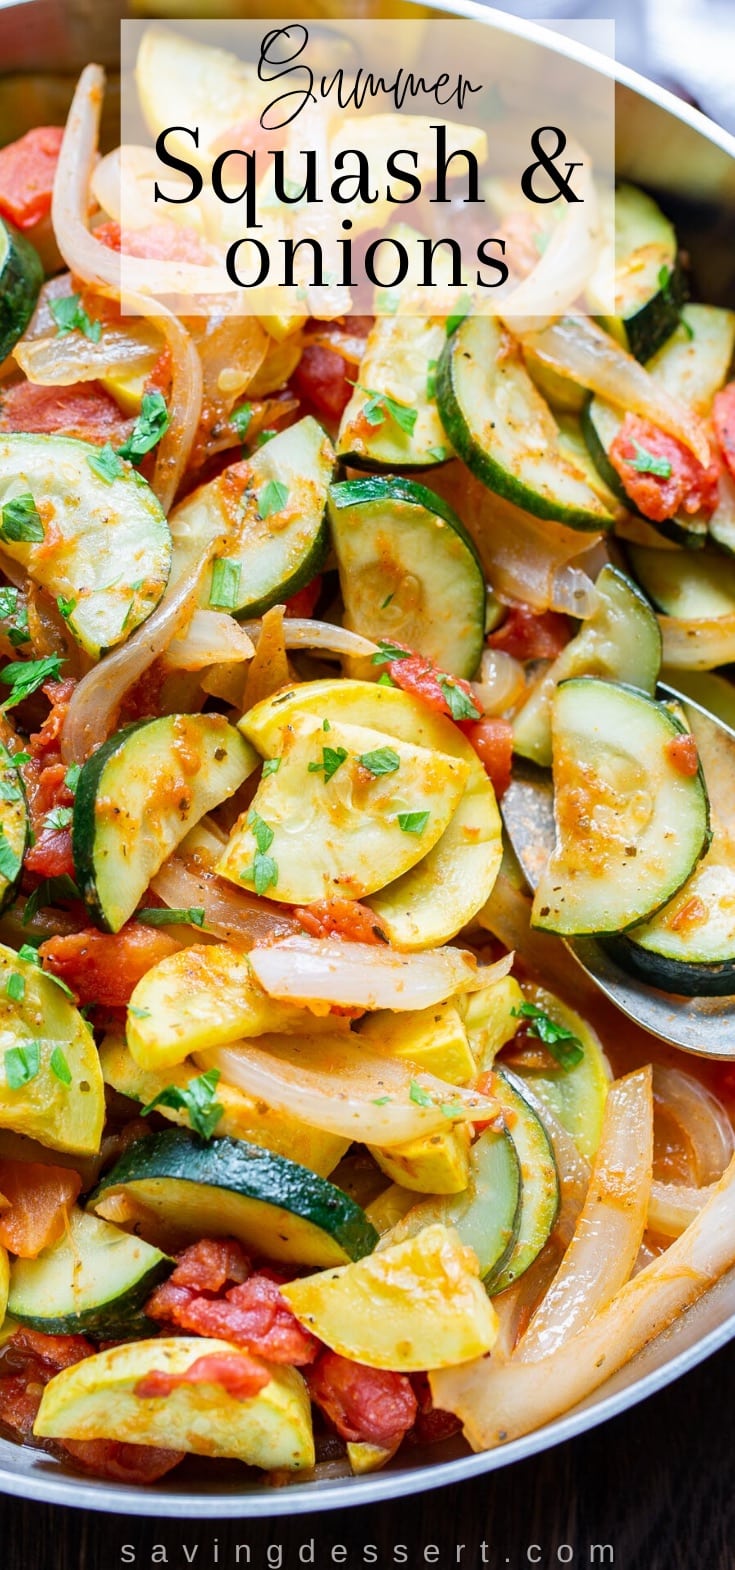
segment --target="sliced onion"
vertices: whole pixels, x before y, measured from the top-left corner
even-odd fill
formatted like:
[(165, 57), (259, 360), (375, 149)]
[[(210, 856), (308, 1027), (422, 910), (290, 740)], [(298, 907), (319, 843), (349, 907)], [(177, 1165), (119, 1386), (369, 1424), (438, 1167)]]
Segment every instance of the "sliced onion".
[(174, 668), (192, 671), (200, 670), (214, 664), (237, 664), (254, 657), (254, 645), (242, 625), (232, 616), (225, 612), (202, 609), (195, 609), (185, 633), (171, 641), (166, 651), (166, 664)]
[(735, 1150), (735, 1137), (732, 1126), (724, 1107), (714, 1094), (695, 1077), (679, 1069), (656, 1065), (653, 1071), (653, 1089), (655, 1110), (662, 1111), (680, 1125), (691, 1148), (699, 1185), (705, 1185), (719, 1178), (728, 1164)]
[(106, 322), (99, 340), (96, 344), (80, 333), (24, 338), (17, 344), (14, 352), (16, 361), (28, 380), (37, 385), (52, 386), (68, 386), (110, 375), (117, 371), (146, 374), (150, 371), (161, 348), (161, 339), (153, 327), (144, 322), (125, 324)]
[[(204, 908), (207, 931), (243, 949), (250, 949), (256, 944), (302, 932), (300, 925), (283, 907), (228, 884), (206, 869), (190, 867), (181, 857), (172, 856), (163, 865), (153, 880), (151, 886), (156, 895), (171, 909)], [(213, 836), (216, 857), (222, 853), (222, 843)]]
[(374, 1010), (383, 1008), (404, 1011), (428, 1007), (459, 993), (476, 991), (508, 975), (514, 957), (510, 953), (493, 965), (479, 967), (473, 953), (448, 946), (433, 951), (402, 954), (391, 948), (331, 939), (313, 939), (294, 936), (271, 946), (253, 950), (250, 965), (267, 994), (276, 998)]
[(584, 620), (589, 618), (595, 611), (599, 598), (594, 583), (585, 570), (571, 563), (565, 563), (554, 575), (550, 603), (551, 609)]
[(648, 1066), (612, 1084), (607, 1097), (600, 1141), (585, 1202), (559, 1270), (535, 1314), (517, 1352), (523, 1361), (544, 1356), (561, 1346), (607, 1304), (630, 1277), (646, 1228), (653, 1158), (653, 1116), (651, 1072)]
[[(104, 72), (96, 65), (87, 65), (79, 78), (66, 125), (55, 178), (52, 205), (52, 222), (59, 249), (72, 272), (85, 281), (120, 296), (120, 257), (92, 237), (87, 225), (89, 185), (96, 156), (99, 123), (104, 90)], [(151, 299), (147, 291), (152, 287), (151, 262), (128, 260), (127, 266), (137, 270), (126, 274), (126, 282), (137, 283), (141, 294), (126, 294), (126, 304), (145, 318), (164, 336), (171, 354), (172, 388), (169, 404), (170, 425), (157, 449), (153, 486), (164, 510), (168, 511), (191, 452), (201, 410), (202, 386), (201, 363), (184, 325), (160, 303)]]
[(588, 1324), (554, 1353), (527, 1363), (515, 1357), (504, 1363), (492, 1357), (429, 1374), (432, 1395), (437, 1407), (454, 1412), (461, 1419), (468, 1442), (477, 1450), (492, 1448), (537, 1428), (586, 1398), (674, 1321), (735, 1263), (735, 1158), (694, 1221), (668, 1249), (632, 1278)]
[(492, 716), (502, 714), (520, 701), (525, 693), (526, 685), (524, 669), (520, 661), (504, 651), (486, 647), (483, 653), (477, 680), (472, 683), (474, 693), (484, 714)]
[[(284, 617), (283, 628), (283, 638), (286, 649), (321, 649), (339, 654), (367, 657), (377, 652), (377, 644), (345, 628), (332, 623), (318, 620)], [(257, 645), (262, 628), (262, 620), (241, 623), (244, 629)]]
[(61, 738), (62, 757), (66, 763), (82, 762), (112, 731), (119, 706), (126, 692), (164, 651), (187, 616), (198, 594), (200, 578), (220, 542), (212, 541), (200, 562), (177, 580), (170, 580), (165, 592), (155, 611), (127, 642), (108, 655), (85, 676), (75, 689), (66, 716)]
[[(583, 156), (578, 161), (580, 202), (566, 204), (563, 220), (554, 226), (547, 247), (532, 270), (503, 302), (503, 316), (509, 331), (516, 334), (542, 326), (538, 319), (539, 312), (545, 320), (557, 316), (572, 306), (582, 293), (595, 267), (602, 239), (596, 191), (590, 159)], [(577, 144), (577, 154), (583, 152)]]
[(684, 619), (662, 615), (658, 617), (663, 639), (663, 663), (677, 668), (708, 671), (735, 661), (735, 614), (715, 618), (701, 619)]
[(523, 332), (516, 323), (512, 329), (543, 363), (626, 411), (638, 413), (684, 443), (705, 466), (710, 462), (710, 447), (706, 426), (695, 412), (671, 396), (647, 370), (589, 318), (566, 316), (538, 331)]
[(560, 1206), (554, 1230), (555, 1235), (565, 1248), (571, 1240), (587, 1197), (590, 1179), (590, 1167), (571, 1136), (545, 1102), (535, 1093), (532, 1080), (519, 1077), (505, 1070), (515, 1087), (536, 1113), (545, 1128), (551, 1142), (560, 1182)]
[(651, 1185), (648, 1216), (648, 1226), (651, 1231), (663, 1237), (674, 1238), (679, 1237), (696, 1217), (713, 1192), (715, 1184), (698, 1187), (693, 1185), (667, 1182), (654, 1178)]
[[(297, 1116), (300, 1121), (355, 1141), (389, 1147), (450, 1128), (453, 1120), (491, 1119), (499, 1110), (492, 1098), (453, 1086), (421, 1070), (409, 1060), (383, 1057), (343, 1036), (326, 1038), (323, 1034), (317, 1038), (269, 1036), (195, 1054), (197, 1063), (206, 1068), (218, 1068), (224, 1081), (277, 1110)], [(451, 1108), (451, 1117), (440, 1107)]]

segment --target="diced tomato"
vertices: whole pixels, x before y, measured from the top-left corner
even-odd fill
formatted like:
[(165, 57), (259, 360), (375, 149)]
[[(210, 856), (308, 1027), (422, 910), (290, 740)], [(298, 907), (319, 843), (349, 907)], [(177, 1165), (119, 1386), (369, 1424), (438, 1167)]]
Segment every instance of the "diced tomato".
[(233, 1354), (211, 1354), (200, 1357), (184, 1372), (177, 1374), (154, 1370), (137, 1381), (133, 1392), (140, 1399), (158, 1399), (166, 1397), (181, 1386), (208, 1383), (216, 1383), (237, 1399), (248, 1399), (256, 1395), (271, 1379), (270, 1371), (259, 1362), (243, 1353)]
[(111, 250), (130, 256), (145, 259), (168, 260), (206, 264), (210, 258), (206, 247), (195, 229), (162, 218), (158, 223), (137, 229), (124, 229), (116, 222), (106, 222), (94, 230), (94, 238)]
[(66, 1440), (56, 1442), (78, 1465), (82, 1470), (96, 1477), (135, 1486), (155, 1483), (184, 1459), (184, 1452), (112, 1440)]
[(375, 1369), (347, 1359), (330, 1350), (325, 1352), (313, 1368), (308, 1370), (306, 1377), (310, 1395), (344, 1440), (355, 1442), (366, 1442), (389, 1448), (412, 1427), (416, 1419), (418, 1404), (409, 1379), (406, 1375), (386, 1370)]
[(102, 445), (110, 441), (115, 448), (122, 444), (132, 430), (133, 421), (122, 415), (117, 403), (96, 381), (64, 387), (45, 387), (25, 381), (8, 386), (0, 395), (0, 431), (36, 434), (61, 434)]
[(21, 1361), (32, 1358), (48, 1369), (47, 1378), (64, 1368), (71, 1366), (94, 1353), (96, 1347), (83, 1336), (69, 1335), (51, 1335), (26, 1327), (18, 1327), (6, 1345), (5, 1351), (15, 1361), (17, 1353)]
[[(682, 511), (688, 514), (703, 513), (709, 516), (717, 506), (719, 470), (715, 462), (705, 468), (685, 445), (649, 421), (628, 412), (610, 448), (609, 457), (625, 488), (626, 492), (641, 513), (655, 522), (662, 522)], [(660, 473), (651, 472), (649, 465), (662, 469)]]
[(666, 753), (669, 760), (676, 771), (685, 777), (692, 777), (697, 774), (699, 766), (699, 757), (696, 742), (692, 735), (686, 734), (671, 739), (666, 746)]
[(322, 579), (319, 575), (286, 601), (285, 612), (286, 617), (307, 619), (312, 617), (316, 605), (320, 597), (322, 586)]
[(71, 1169), (37, 1163), (29, 1163), (0, 1159), (0, 1194), (9, 1206), (0, 1210), (0, 1244), (21, 1258), (34, 1258), (46, 1247), (56, 1242), (64, 1233), (69, 1212), (81, 1189), (81, 1177)]
[(249, 1260), (240, 1242), (233, 1239), (203, 1239), (185, 1249), (177, 1258), (177, 1263), (169, 1281), (181, 1287), (187, 1287), (202, 1292), (217, 1292), (227, 1285), (238, 1284), (246, 1280), (250, 1272)]
[(434, 1407), (428, 1377), (424, 1372), (410, 1375), (413, 1390), (417, 1399), (418, 1409), (415, 1423), (409, 1435), (410, 1442), (421, 1445), (440, 1442), (458, 1433), (461, 1429), (461, 1422), (454, 1414)]
[(46, 127), (40, 126), (32, 129), (18, 140), (0, 149), (0, 213), (22, 230), (29, 229), (50, 212), (54, 180), (64, 128), (54, 126)]
[(82, 1004), (100, 1004), (111, 1007), (121, 1007), (127, 1004), (137, 983), (151, 967), (180, 947), (175, 939), (163, 930), (130, 920), (117, 934), (108, 934), (92, 929), (50, 939), (41, 944), (38, 951), (45, 969), (65, 981)]
[(170, 1280), (159, 1287), (145, 1307), (149, 1316), (202, 1336), (220, 1337), (249, 1352), (259, 1354), (270, 1362), (300, 1366), (313, 1362), (319, 1351), (319, 1342), (301, 1327), (282, 1296), (277, 1283), (269, 1275), (258, 1273), (231, 1287), (221, 1296), (205, 1296), (181, 1284), (176, 1270)]
[(146, 380), (145, 387), (146, 392), (159, 391), (164, 394), (168, 394), (170, 390), (172, 377), (172, 358), (171, 351), (168, 345), (164, 345), (157, 357), (152, 369)]
[(464, 725), (463, 730), (480, 759), (499, 799), (511, 783), (513, 744), (513, 730), (510, 721), (500, 717), (487, 717), (477, 722)]
[(338, 897), (316, 902), (306, 907), (294, 907), (293, 915), (307, 933), (318, 938), (338, 937), (345, 940), (371, 944), (385, 944), (389, 941), (373, 911), (358, 901), (349, 901)]
[(37, 836), (34, 844), (27, 851), (24, 863), (24, 870), (45, 879), (65, 876), (74, 877), (74, 866), (70, 828), (43, 828)]
[(43, 691), (53, 707), (40, 729), (31, 737), (29, 745), (30, 759), (22, 768), (34, 838), (34, 842), (27, 851), (24, 864), (25, 871), (43, 878), (74, 874), (70, 828), (46, 826), (47, 815), (55, 808), (71, 806), (74, 798), (65, 783), (67, 770), (60, 757), (59, 739), (75, 683), (70, 681), (45, 684)]
[(287, 145), (288, 129), (286, 125), (272, 128), (262, 127), (259, 116), (250, 116), (235, 123), (218, 137), (212, 145), (211, 152), (226, 152), (232, 149), (255, 153), (264, 163), (263, 154), (283, 148)]
[(500, 627), (491, 633), (487, 641), (491, 647), (505, 652), (521, 661), (540, 659), (555, 659), (570, 640), (571, 630), (569, 619), (564, 615), (553, 611), (535, 612), (525, 603), (509, 606), (505, 619)]
[(354, 369), (347, 364), (342, 356), (327, 348), (319, 345), (308, 345), (304, 351), (297, 367), (292, 376), (290, 385), (299, 398), (303, 400), (316, 415), (335, 421), (339, 420), (352, 394), (353, 389), (351, 383), (354, 379)]
[[(30, 736), (29, 749), (33, 758), (43, 760), (49, 764), (52, 760), (49, 754), (55, 754), (53, 761), (60, 764), (59, 743), (69, 706), (76, 684), (73, 679), (46, 683), (41, 690), (51, 705), (50, 713), (44, 721), (39, 731)], [(55, 803), (49, 801), (49, 806)]]
[(387, 663), (387, 671), (395, 684), (419, 699), (431, 710), (453, 718), (452, 708), (447, 698), (446, 687), (452, 688), (466, 700), (464, 705), (469, 711), (462, 717), (468, 719), (479, 719), (481, 714), (474, 697), (470, 683), (460, 678), (447, 675), (439, 670), (429, 658), (409, 651), (406, 657), (394, 659)]
[(713, 406), (713, 417), (715, 433), (725, 461), (730, 472), (735, 478), (735, 382), (731, 382), (715, 395)]

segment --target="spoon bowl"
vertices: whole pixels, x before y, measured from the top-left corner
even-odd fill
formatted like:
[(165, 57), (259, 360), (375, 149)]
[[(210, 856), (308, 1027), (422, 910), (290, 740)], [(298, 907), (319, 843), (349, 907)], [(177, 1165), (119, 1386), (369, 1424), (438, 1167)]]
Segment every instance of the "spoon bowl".
[[(571, 955), (606, 997), (636, 1024), (669, 1044), (702, 1058), (735, 1059), (735, 995), (686, 997), (665, 992), (643, 982), (622, 968), (603, 941), (592, 936), (563, 940)], [(506, 833), (530, 887), (534, 891), (553, 848), (555, 832), (551, 773), (521, 759), (515, 760), (513, 779), (500, 804)], [(717, 753), (720, 765), (735, 781), (735, 730), (670, 683), (660, 683), (656, 691), (659, 700), (680, 704), (697, 735), (698, 746)]]

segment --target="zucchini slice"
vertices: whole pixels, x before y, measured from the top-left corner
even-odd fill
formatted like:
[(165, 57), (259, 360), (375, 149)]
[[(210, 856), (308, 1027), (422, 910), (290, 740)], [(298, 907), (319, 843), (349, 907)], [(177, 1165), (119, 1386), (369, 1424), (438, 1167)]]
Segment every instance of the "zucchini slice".
[(329, 514), (348, 626), (369, 639), (391, 641), (422, 652), (443, 669), (463, 678), (474, 676), (485, 644), (486, 590), (483, 569), (472, 540), (449, 505), (424, 486), (408, 479), (369, 478), (338, 483), (330, 489)]
[(391, 1230), (386, 1242), (399, 1242), (416, 1235), (429, 1226), (438, 1223), (454, 1228), (463, 1244), (473, 1249), (477, 1257), (481, 1279), (489, 1289), (507, 1264), (515, 1244), (521, 1212), (521, 1169), (515, 1145), (507, 1129), (487, 1128), (471, 1146), (468, 1185), (462, 1193), (452, 1196), (430, 1198), (412, 1206)]
[[(31, 1137), (47, 1147), (80, 1155), (98, 1153), (105, 1115), (104, 1084), (91, 1028), (54, 980), (33, 963), (21, 958), (13, 949), (0, 945), (0, 1126)], [(8, 995), (9, 977), (18, 976)]]
[[(427, 469), (449, 460), (453, 455), (438, 412), (434, 385), (436, 369), (446, 338), (445, 321), (405, 315), (377, 316), (367, 339), (352, 396), (343, 414), (336, 445), (337, 457), (349, 466), (376, 470)], [(380, 404), (380, 395), (386, 395), (390, 401)], [(400, 409), (407, 410), (402, 419)]]
[(469, 770), (459, 758), (419, 748), (368, 727), (332, 722), (326, 735), (321, 720), (306, 716), (292, 722), (285, 737), (278, 770), (262, 779), (250, 808), (240, 818), (216, 867), (218, 875), (262, 893), (258, 880), (263, 866), (263, 825), (267, 825), (268, 889), (272, 899), (305, 905), (331, 896), (357, 900), (382, 888), (414, 866), (435, 845), (445, 831), (462, 797)]
[(95, 659), (126, 639), (154, 610), (166, 587), (171, 563), (171, 538), (164, 513), (148, 483), (130, 466), (114, 479), (103, 478), (93, 466), (100, 449), (88, 443), (55, 435), (8, 434), (0, 437), (0, 509), (16, 498), (32, 496), (44, 533), (42, 539), (11, 539), (3, 532), (3, 550), (26, 569), (30, 577), (53, 596), (72, 602), (65, 619), (70, 630), (84, 650)]
[(552, 725), (556, 845), (534, 895), (532, 925), (564, 935), (620, 932), (653, 914), (678, 891), (708, 847), (710, 837), (708, 799), (701, 767), (693, 776), (676, 768), (671, 746), (687, 732), (666, 706), (631, 688), (590, 678), (567, 680), (556, 689)]
[(0, 218), (0, 365), (5, 360), (25, 331), (32, 316), (44, 277), (43, 267), (39, 256), (33, 245), (5, 219)]
[[(596, 579), (597, 602), (592, 614), (581, 626), (579, 631), (540, 678), (513, 721), (514, 750), (542, 766), (551, 765), (551, 716), (554, 693), (560, 682), (573, 677), (588, 675), (631, 684), (653, 696), (660, 668), (662, 640), (657, 620), (647, 601), (631, 580), (614, 566), (606, 565)], [(669, 552), (650, 552), (656, 556), (668, 556)]]
[[(638, 360), (647, 361), (676, 330), (685, 294), (684, 281), (677, 257), (677, 239), (674, 227), (647, 193), (630, 184), (618, 184), (615, 194), (615, 315), (601, 317), (601, 324)], [(594, 278), (587, 290), (588, 303), (594, 312), (596, 306)]]
[(682, 550), (660, 551), (654, 548), (629, 545), (627, 551), (632, 568), (645, 593), (662, 613), (684, 620), (712, 619), (735, 616), (735, 562), (713, 550), (703, 550), (695, 555)]
[(525, 996), (553, 1020), (572, 1032), (583, 1048), (583, 1057), (570, 1068), (553, 1071), (529, 1069), (513, 1063), (513, 1073), (519, 1081), (526, 1082), (539, 1101), (551, 1111), (574, 1140), (580, 1152), (588, 1161), (592, 1161), (599, 1145), (605, 1104), (611, 1072), (597, 1034), (588, 1023), (553, 994), (539, 987), (525, 985)]
[(236, 1360), (241, 1353), (225, 1340), (197, 1337), (162, 1337), (115, 1346), (64, 1369), (46, 1385), (34, 1427), (35, 1435), (47, 1438), (108, 1439), (238, 1460), (249, 1466), (296, 1471), (311, 1468), (315, 1461), (309, 1396), (302, 1376), (294, 1368), (264, 1364), (271, 1378), (255, 1396), (242, 1400), (214, 1381), (178, 1384), (167, 1397), (142, 1397), (135, 1392), (140, 1382), (155, 1371), (181, 1376), (203, 1358)]
[(14, 1317), (21, 1323), (51, 1335), (78, 1334), (100, 1339), (114, 1339), (153, 1330), (153, 1326), (139, 1312), (155, 1287), (170, 1274), (174, 1262), (156, 1248), (96, 1216), (74, 1209), (69, 1217), (69, 1229), (56, 1244), (43, 1250), (35, 1259), (16, 1259), (11, 1267), (9, 1303)]
[(442, 421), (458, 455), (485, 486), (536, 516), (559, 521), (575, 528), (598, 531), (612, 526), (613, 518), (562, 447), (554, 417), (527, 371), (520, 351), (497, 318), (467, 315), (446, 342), (437, 372), (437, 398)]
[(508, 1117), (511, 1138), (515, 1147), (522, 1177), (519, 1215), (515, 1240), (507, 1261), (491, 1282), (491, 1293), (496, 1295), (512, 1285), (532, 1264), (549, 1238), (557, 1218), (560, 1198), (558, 1173), (550, 1139), (541, 1121), (522, 1095), (522, 1084), (506, 1071), (496, 1066), (493, 1081), (493, 1089), (502, 1110)]
[(417, 699), (399, 689), (368, 682), (329, 679), (304, 684), (264, 701), (244, 716), (239, 727), (265, 757), (279, 752), (286, 729), (298, 715), (308, 714), (332, 721), (344, 720), (373, 727), (385, 734), (463, 760), (469, 768), (463, 795), (449, 825), (432, 850), (417, 865), (368, 901), (394, 945), (407, 950), (425, 949), (448, 941), (477, 914), (489, 897), (502, 860), (502, 828), (493, 789), (473, 748), (452, 721), (431, 711)]
[(708, 786), (713, 834), (709, 850), (673, 900), (648, 921), (613, 942), (615, 956), (624, 967), (648, 983), (663, 990), (687, 996), (720, 996), (735, 993), (735, 818), (732, 785), (735, 762), (735, 735), (729, 736), (703, 712), (687, 704), (683, 712), (695, 738)]
[(241, 618), (256, 617), (296, 593), (320, 572), (327, 554), (329, 537), (325, 514), (328, 489), (334, 466), (334, 452), (321, 426), (310, 415), (273, 437), (250, 458), (228, 467), (217, 478), (193, 492), (170, 516), (177, 571), (186, 570), (214, 540), (223, 540), (211, 569), (203, 577), (200, 605), (227, 611)]
[(170, 715), (127, 726), (102, 745), (83, 765), (76, 790), (72, 832), (73, 855), (78, 884), (93, 918), (106, 931), (117, 932), (132, 913), (161, 864), (203, 815), (233, 794), (257, 765), (257, 755), (222, 715)]
[(0, 912), (12, 901), (20, 880), (23, 860), (29, 837), (29, 817), (24, 787), (19, 771), (13, 764), (12, 755), (0, 741)]
[(248, 1143), (223, 1137), (208, 1145), (183, 1130), (168, 1130), (137, 1141), (103, 1177), (87, 1201), (90, 1210), (104, 1215), (106, 1201), (124, 1193), (147, 1217), (140, 1230), (163, 1228), (195, 1239), (204, 1236), (234, 1236), (261, 1257), (316, 1266), (329, 1266), (359, 1259), (373, 1250), (379, 1238), (360, 1207), (335, 1185), (289, 1159)]

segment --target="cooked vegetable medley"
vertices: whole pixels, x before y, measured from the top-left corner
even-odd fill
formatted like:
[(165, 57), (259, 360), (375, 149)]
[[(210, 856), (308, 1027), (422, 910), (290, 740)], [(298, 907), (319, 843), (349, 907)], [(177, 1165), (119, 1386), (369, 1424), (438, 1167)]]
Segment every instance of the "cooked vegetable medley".
[[(735, 1263), (735, 1070), (680, 1059), (603, 1002), (560, 939), (596, 934), (631, 973), (676, 998), (735, 991), (735, 831), (732, 741), (707, 716), (735, 727), (735, 631), (735, 311), (686, 301), (686, 279), (672, 223), (643, 190), (618, 189), (615, 315), (598, 315), (593, 281), (564, 317), (507, 324), (499, 317), (289, 317), (123, 315), (114, 287), (120, 254), (206, 261), (208, 237), (177, 216), (126, 232), (108, 159), (95, 163), (101, 72), (87, 68), (66, 129), (42, 127), (0, 153), (0, 1429), (93, 1476), (152, 1484), (191, 1453), (236, 1459), (276, 1480), (376, 1470), (403, 1448), (452, 1440), (485, 1449), (530, 1431), (587, 1397)], [(553, 774), (556, 845), (532, 897), (504, 837), (499, 806), (519, 758)], [(155, 134), (163, 49), (189, 47), (154, 29), (139, 57), (140, 102)], [(527, 272), (545, 247), (529, 233)]]

